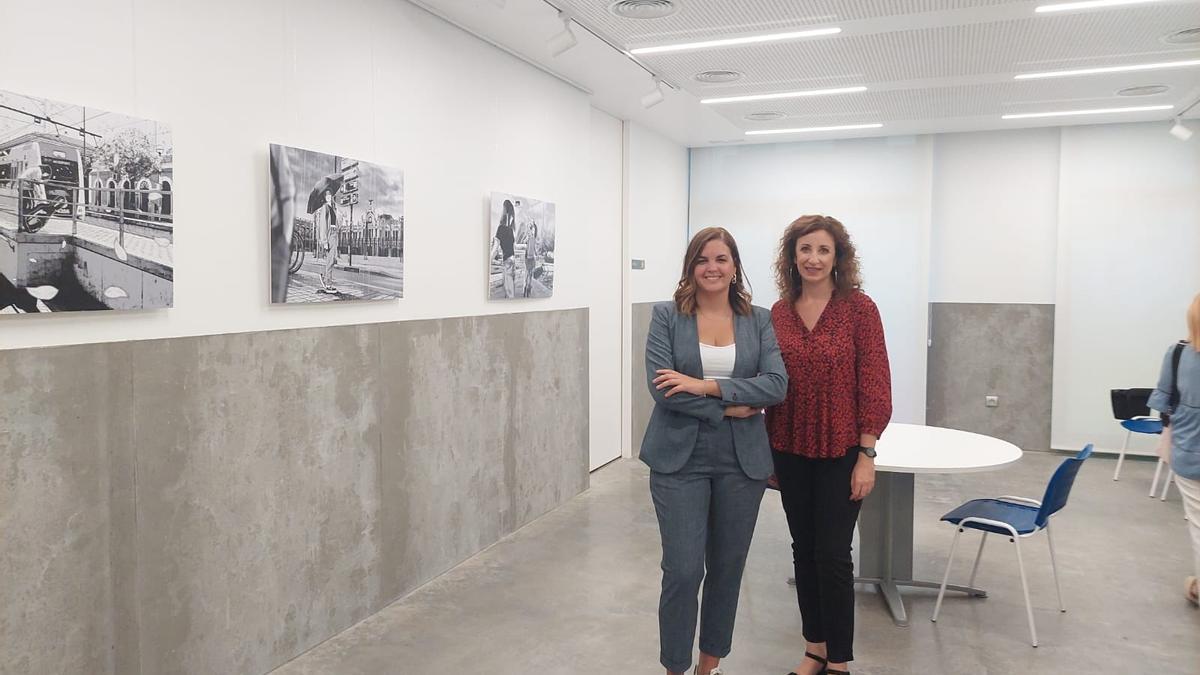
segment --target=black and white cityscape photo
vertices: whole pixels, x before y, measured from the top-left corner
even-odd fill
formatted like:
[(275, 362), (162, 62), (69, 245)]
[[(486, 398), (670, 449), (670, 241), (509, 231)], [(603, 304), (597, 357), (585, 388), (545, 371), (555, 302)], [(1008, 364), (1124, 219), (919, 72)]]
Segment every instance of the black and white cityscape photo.
[(403, 297), (404, 178), (402, 170), (330, 154), (274, 144), (270, 147), (271, 302), (276, 303), (308, 303), (357, 300), (389, 300)]
[(173, 306), (173, 154), (170, 128), (157, 122), (83, 106), (0, 90), (0, 315), (67, 311), (155, 309)]
[(555, 204), (504, 193), (492, 193), (489, 224), (490, 242), (488, 266), (489, 270), (488, 296), (490, 300), (500, 300), (530, 298), (547, 298), (552, 296), (555, 270)]

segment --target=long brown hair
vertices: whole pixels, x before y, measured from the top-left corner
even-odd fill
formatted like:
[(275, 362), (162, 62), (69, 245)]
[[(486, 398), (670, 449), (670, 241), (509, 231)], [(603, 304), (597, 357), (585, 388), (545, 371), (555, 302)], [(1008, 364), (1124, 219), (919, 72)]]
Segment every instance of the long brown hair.
[(747, 315), (752, 313), (751, 294), (747, 288), (741, 260), (736, 242), (728, 231), (720, 227), (709, 227), (701, 230), (694, 235), (685, 254), (682, 272), (674, 296), (676, 308), (680, 313), (690, 315), (695, 314), (697, 307), (694, 272), (703, 249), (710, 241), (719, 240), (726, 244), (730, 249), (735, 267), (735, 277), (729, 286), (729, 302), (736, 314)]
[(795, 220), (787, 227), (780, 241), (779, 251), (774, 267), (776, 284), (782, 298), (794, 303), (802, 294), (802, 280), (796, 267), (796, 244), (799, 239), (817, 231), (827, 231), (835, 242), (835, 261), (833, 273), (834, 295), (839, 296), (860, 289), (862, 285), (859, 262), (856, 250), (843, 224), (833, 217), (821, 215), (805, 215)]

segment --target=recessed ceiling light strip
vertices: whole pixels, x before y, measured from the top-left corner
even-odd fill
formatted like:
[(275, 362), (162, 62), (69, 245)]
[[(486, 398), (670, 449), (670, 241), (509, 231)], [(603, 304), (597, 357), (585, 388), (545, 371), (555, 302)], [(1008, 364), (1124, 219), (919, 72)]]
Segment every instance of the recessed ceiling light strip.
[(764, 94), (702, 99), (701, 104), (717, 104), (754, 101), (785, 99), (815, 96), (844, 94), (862, 92), (868, 89), (864, 86), (809, 90)]
[(1040, 79), (1086, 75), (1168, 69), (1200, 66), (1200, 59), (1119, 66), (1079, 69), (1019, 74), (1013, 77), (1017, 80)]
[(684, 43), (671, 44), (637, 48), (628, 51), (632, 54), (637, 55), (652, 54), (727, 47), (826, 36), (840, 33), (842, 29), (837, 27), (826, 28), (753, 36)]
[(1164, 0), (1085, 0), (1085, 1), (1058, 3), (1045, 5), (1041, 5), (1035, 8), (1035, 13), (1051, 13), (1055, 12), (1094, 9), (1099, 9), (1122, 6), (1131, 5), (1147, 4), (1153, 2), (1160, 2)]
[(1157, 105), (1153, 106), (1144, 106), (1065, 111), (1058, 111), (1001, 115), (1004, 120), (1083, 115), (1142, 112), (1174, 109), (1174, 105)]
[(870, 124), (843, 125), (833, 126), (781, 129), (748, 131), (744, 134), (748, 136), (816, 132), (868, 129), (882, 128), (883, 124), (878, 123)]

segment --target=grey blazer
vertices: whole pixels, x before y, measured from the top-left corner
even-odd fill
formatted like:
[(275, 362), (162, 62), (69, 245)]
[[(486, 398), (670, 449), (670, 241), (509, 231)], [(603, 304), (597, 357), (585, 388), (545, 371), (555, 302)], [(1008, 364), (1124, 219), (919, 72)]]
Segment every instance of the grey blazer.
[[(640, 458), (656, 473), (675, 473), (683, 467), (692, 454), (701, 424), (717, 426), (724, 420), (724, 407), (732, 405), (764, 407), (780, 403), (786, 396), (788, 378), (774, 331), (769, 310), (755, 306), (750, 316), (735, 315), (736, 359), (732, 378), (719, 381), (721, 399), (680, 393), (668, 398), (653, 383), (658, 369), (671, 369), (695, 378), (703, 377), (696, 317), (678, 313), (673, 301), (654, 305), (645, 353), (647, 383), (655, 405), (641, 445)], [(751, 479), (765, 479), (774, 471), (764, 415), (749, 418), (730, 418), (737, 458), (745, 474)]]

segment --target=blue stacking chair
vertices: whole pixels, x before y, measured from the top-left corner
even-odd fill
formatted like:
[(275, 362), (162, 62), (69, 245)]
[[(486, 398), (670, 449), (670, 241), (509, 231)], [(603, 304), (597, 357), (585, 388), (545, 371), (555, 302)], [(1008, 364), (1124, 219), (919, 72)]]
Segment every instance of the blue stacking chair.
[[(1132, 434), (1160, 435), (1163, 429), (1161, 419), (1151, 416), (1148, 401), (1154, 390), (1147, 388), (1133, 388), (1131, 389), (1112, 389), (1110, 395), (1113, 415), (1126, 432), (1122, 447), (1119, 452), (1113, 476), (1114, 481), (1119, 480), (1119, 476)], [(1156, 470), (1155, 476), (1149, 495), (1153, 498), (1162, 464)]]
[(1050, 519), (1065, 506), (1077, 474), (1084, 460), (1091, 456), (1093, 447), (1090, 443), (1074, 457), (1064, 460), (1050, 479), (1042, 501), (1022, 497), (1006, 496), (995, 499), (978, 499), (967, 502), (943, 516), (941, 520), (956, 525), (956, 531), (932, 618), (936, 622), (940, 611), (960, 535), (967, 528), (983, 532), (968, 586), (973, 586), (987, 536), (992, 533), (1006, 536), (1015, 544), (1033, 647), (1039, 646), (1019, 540), (1045, 530), (1049, 544), (1053, 573), (1060, 610), (1065, 612), (1058, 576), (1053, 543), (1050, 533)]
[[(1119, 480), (1119, 476), (1128, 447), (1131, 435), (1135, 433), (1149, 435), (1161, 435), (1163, 428), (1162, 421), (1156, 417), (1140, 416), (1125, 420), (1120, 420), (1120, 424), (1126, 431), (1123, 445), (1118, 454), (1118, 458), (1113, 477), (1114, 482)], [(1154, 490), (1158, 480), (1157, 470), (1153, 485), (1152, 483), (1150, 496), (1154, 496)]]

